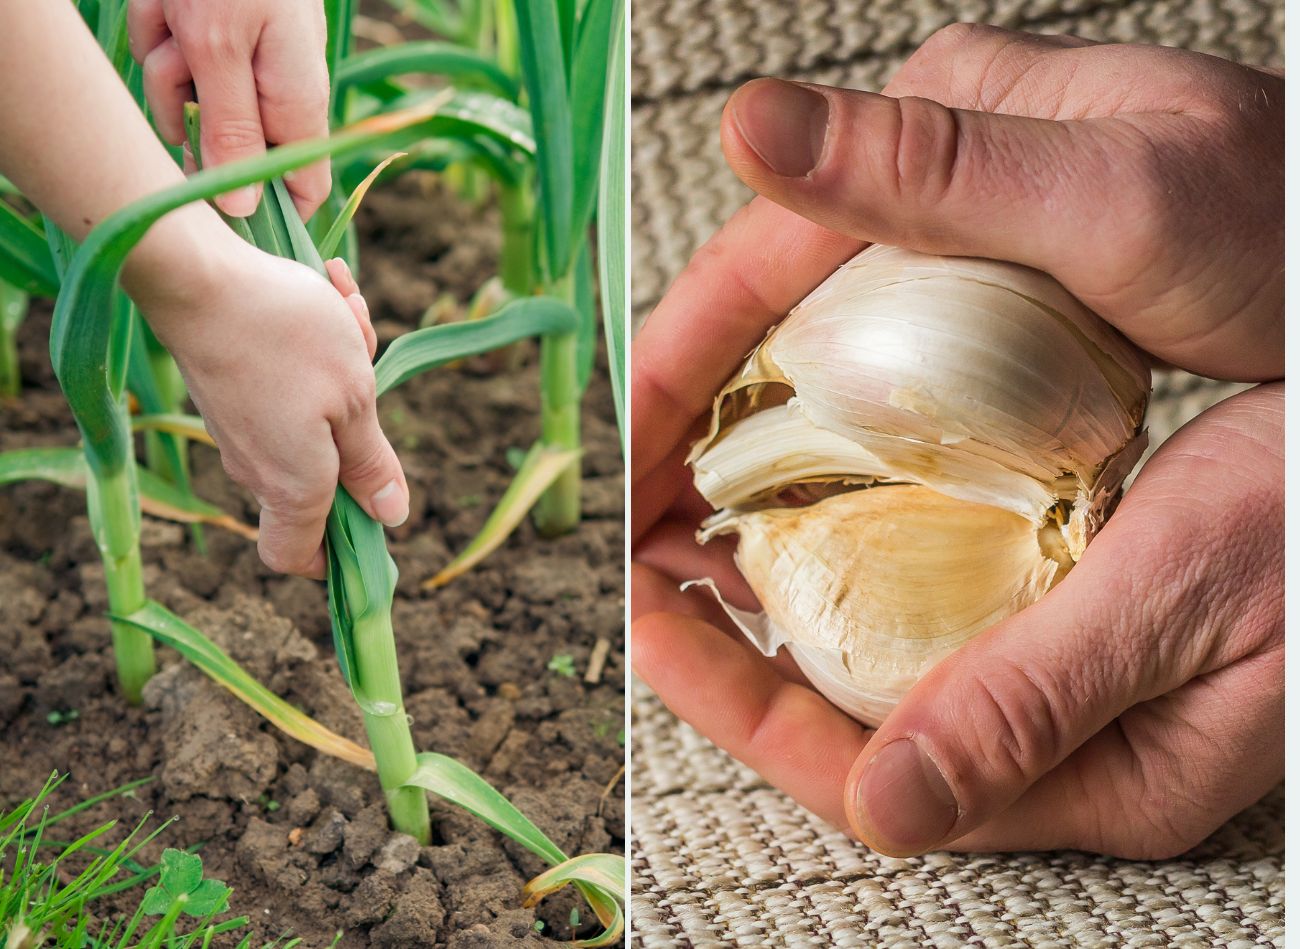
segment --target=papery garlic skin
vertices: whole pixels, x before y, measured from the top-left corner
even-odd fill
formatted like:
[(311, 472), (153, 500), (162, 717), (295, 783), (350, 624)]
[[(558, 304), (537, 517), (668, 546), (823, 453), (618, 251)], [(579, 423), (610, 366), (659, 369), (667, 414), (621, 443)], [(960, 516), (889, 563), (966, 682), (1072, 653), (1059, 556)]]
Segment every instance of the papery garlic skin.
[(828, 676), (845, 692), (867, 707), (845, 709), (854, 714), (891, 706), (940, 657), (983, 630), (1041, 598), (1073, 564), (1062, 546), (1044, 551), (1037, 528), (1025, 518), (999, 508), (955, 500), (918, 485), (891, 485), (833, 496), (805, 508), (778, 508), (728, 516), (711, 523), (706, 533), (736, 533), (740, 537), (736, 559), (772, 625), (791, 634), (790, 651), (809, 677), (826, 691)]
[[(1041, 598), (1083, 552), (1146, 444), (1140, 428), (1150, 387), (1149, 369), (1133, 346), (1044, 273), (994, 261), (936, 257), (876, 245), (844, 264), (773, 330), (718, 396), (711, 431), (690, 453), (698, 491), (721, 512), (707, 522), (701, 540), (729, 531), (740, 535), (737, 563), (764, 607), (762, 637), (733, 610), (733, 616), (769, 654), (780, 637), (814, 684), (853, 715), (874, 724), (927, 668), (969, 638)], [(819, 486), (838, 493), (806, 508), (783, 508), (779, 497), (790, 485)]]

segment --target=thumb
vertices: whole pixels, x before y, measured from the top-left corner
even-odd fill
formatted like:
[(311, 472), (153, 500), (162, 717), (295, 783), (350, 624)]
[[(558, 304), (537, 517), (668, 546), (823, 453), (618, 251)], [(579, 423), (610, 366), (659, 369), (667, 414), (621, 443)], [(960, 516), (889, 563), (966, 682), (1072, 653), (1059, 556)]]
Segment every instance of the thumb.
[(904, 98), (761, 78), (745, 84), (729, 99), (722, 121), (722, 147), (735, 173), (758, 193), (823, 226), (862, 240), (905, 246), (922, 252), (1006, 259), (1045, 269), (1077, 252), (1082, 236), (1095, 231), (1098, 208), (1124, 201), (1122, 176), (1112, 173), (1126, 140), (1098, 121), (1054, 121), (949, 108), (926, 98)]
[[(863, 749), (845, 784), (845, 812), (855, 834), (876, 850), (897, 856), (923, 853), (962, 838), (993, 820), (1127, 709), (1180, 687), (1217, 661), (1218, 643), (1196, 632), (1199, 598), (1211, 584), (1193, 551), (1190, 568), (1186, 556), (1202, 513), (1187, 505), (1142, 504), (1140, 481), (1068, 576), (1043, 599), (976, 637), (931, 670), (901, 701)], [(1142, 569), (1134, 569), (1133, 550), (1154, 551)], [(1088, 790), (1076, 785), (1067, 799), (1078, 805)], [(1073, 819), (1063, 803), (1057, 821)]]
[(333, 428), (339, 455), (339, 482), (368, 514), (388, 527), (395, 527), (405, 522), (409, 514), (409, 491), (400, 462), (381, 430), (373, 407), (368, 412)]
[[(1114, 718), (1143, 697), (1135, 661), (1119, 662), (1107, 645), (1108, 636), (1086, 637), (1096, 626), (1079, 622), (1080, 601), (1070, 597), (1068, 582), (1039, 603), (975, 638), (925, 676), (892, 712), (861, 752), (845, 783), (845, 812), (854, 834), (877, 851), (898, 857), (928, 852), (967, 835), (1000, 814)], [(1045, 637), (1042, 630), (1070, 630)]]

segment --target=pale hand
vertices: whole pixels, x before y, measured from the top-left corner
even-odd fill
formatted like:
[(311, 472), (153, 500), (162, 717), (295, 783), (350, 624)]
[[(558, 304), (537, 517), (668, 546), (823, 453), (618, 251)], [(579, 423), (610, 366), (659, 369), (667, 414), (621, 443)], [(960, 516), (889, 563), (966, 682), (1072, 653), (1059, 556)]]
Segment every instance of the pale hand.
[[(132, 55), (142, 66), (145, 93), (161, 136), (174, 146), (184, 142), (183, 106), (196, 95), (202, 108), (201, 145), (205, 165), (217, 166), (264, 152), (267, 144), (281, 144), (328, 134), (329, 80), (325, 58), (326, 22), (321, 0), (129, 0), (128, 25)], [(309, 218), (328, 196), (331, 185), (328, 159), (287, 174), (284, 180), (304, 221)], [(217, 204), (231, 216), (246, 217), (256, 209), (262, 186), (250, 185), (220, 197)]]
[(739, 177), (761, 194), (700, 250), (648, 321), (633, 347), (633, 645), (636, 670), (674, 712), (820, 815), (887, 853), (1075, 847), (1132, 858), (1181, 853), (1275, 785), (1282, 773), (1282, 384), (1261, 386), (1207, 412), (1174, 436), (1148, 464), (1113, 518), (1066, 580), (1042, 601), (985, 633), (932, 670), (873, 735), (809, 689), (787, 657), (767, 661), (740, 640), (713, 603), (677, 589), (682, 580), (712, 575), (726, 598), (747, 609), (757, 606), (724, 544), (695, 545), (692, 534), (707, 511), (682, 463), (716, 391), (774, 322), (868, 240), (933, 252), (1005, 258), (1047, 270), (1150, 353), (1177, 365), (1224, 377), (1264, 381), (1282, 376), (1281, 80), (1268, 74), (1197, 54), (956, 26), (938, 33), (907, 63), (882, 96), (759, 79), (734, 95), (723, 118), (723, 148)]
[(321, 578), (324, 571), (323, 539), (326, 517), (340, 483), (372, 517), (391, 527), (405, 521), (410, 497), (400, 463), (378, 425), (372, 364), (376, 341), (365, 302), (342, 259), (327, 262), (332, 284), (301, 264), (271, 256), (243, 242), (218, 221), (208, 249), (182, 286), (127, 272), (128, 287), (152, 328), (175, 357), (192, 398), (217, 443), (226, 473), (249, 489), (261, 505), (259, 554), (273, 570)]

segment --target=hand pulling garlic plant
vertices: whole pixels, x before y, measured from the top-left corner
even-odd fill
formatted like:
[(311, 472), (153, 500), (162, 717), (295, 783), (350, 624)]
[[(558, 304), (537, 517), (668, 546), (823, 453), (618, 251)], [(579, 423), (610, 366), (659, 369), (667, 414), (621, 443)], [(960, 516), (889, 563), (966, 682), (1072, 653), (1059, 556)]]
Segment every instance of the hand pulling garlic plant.
[(701, 544), (720, 534), (738, 534), (737, 564), (765, 611), (754, 615), (722, 604), (755, 645), (769, 657), (784, 645), (813, 684), (842, 709), (867, 724), (877, 724), (927, 669), (973, 636), (1038, 600), (1066, 575), (1104, 522), (1147, 441), (1141, 426), (1150, 389), (1150, 370), (1137, 350), (1048, 275), (1021, 266), (979, 259), (934, 257), (876, 244), (843, 265), (772, 330), (716, 398), (711, 429), (689, 455), (698, 491), (717, 510), (698, 534)]

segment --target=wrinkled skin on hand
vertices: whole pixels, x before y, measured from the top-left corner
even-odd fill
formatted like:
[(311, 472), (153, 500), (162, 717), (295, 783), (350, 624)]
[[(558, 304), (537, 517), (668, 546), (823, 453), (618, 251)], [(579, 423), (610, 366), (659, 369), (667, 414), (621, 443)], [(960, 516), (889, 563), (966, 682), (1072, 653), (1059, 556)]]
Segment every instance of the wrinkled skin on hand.
[(1032, 37), (987, 28), (951, 27), (928, 41), (880, 95), (759, 80), (735, 93), (723, 117), (722, 142), (731, 166), (759, 195), (701, 249), (647, 322), (632, 348), (633, 646), (636, 671), (677, 714), (815, 812), (884, 852), (1075, 848), (1134, 858), (1164, 858), (1186, 850), (1275, 785), (1283, 771), (1283, 385), (1265, 384), (1216, 406), (1186, 426), (1157, 452), (1075, 569), (1043, 600), (981, 635), (930, 670), (877, 731), (865, 730), (812, 690), (786, 656), (767, 661), (739, 639), (716, 606), (678, 583), (711, 575), (726, 598), (745, 608), (757, 607), (725, 544), (695, 545), (692, 532), (709, 509), (693, 490), (683, 461), (717, 390), (768, 329), (839, 264), (873, 240), (931, 252), (1008, 259), (1045, 269), (1157, 359), (1219, 377), (1258, 381), (1282, 377), (1282, 82), (1275, 75), (1169, 48), (1100, 46), (1067, 37)]

